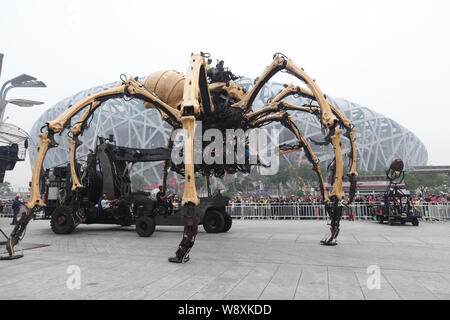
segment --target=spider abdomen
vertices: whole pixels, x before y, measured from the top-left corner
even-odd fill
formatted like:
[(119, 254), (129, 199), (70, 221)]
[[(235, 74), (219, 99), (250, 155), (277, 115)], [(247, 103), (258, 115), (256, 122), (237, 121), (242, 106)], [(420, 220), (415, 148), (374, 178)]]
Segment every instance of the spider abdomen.
[[(182, 73), (172, 70), (163, 70), (150, 74), (144, 81), (144, 86), (149, 90), (154, 93), (164, 102), (168, 105), (175, 109), (179, 108), (181, 104), (183, 98), (183, 94), (185, 77)], [(150, 103), (146, 102), (145, 105), (146, 108), (153, 108), (154, 106)]]

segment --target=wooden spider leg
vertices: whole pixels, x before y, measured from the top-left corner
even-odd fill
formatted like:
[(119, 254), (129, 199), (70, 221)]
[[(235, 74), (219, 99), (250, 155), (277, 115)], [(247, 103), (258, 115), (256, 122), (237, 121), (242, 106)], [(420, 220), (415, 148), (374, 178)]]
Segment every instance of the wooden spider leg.
[(321, 123), (329, 130), (335, 127), (338, 121), (332, 112), (330, 107), (324, 95), (313, 79), (306, 74), (304, 70), (295, 65), (291, 60), (280, 54), (276, 54), (271, 64), (266, 69), (250, 91), (238, 102), (233, 105), (234, 107), (243, 109), (246, 114), (251, 110), (254, 101), (257, 95), (265, 84), (270, 80), (270, 78), (278, 72), (284, 69), (303, 82), (308, 86), (319, 105), (321, 114), (320, 119)]
[(251, 126), (255, 127), (259, 127), (265, 123), (275, 121), (279, 122), (293, 133), (296, 137), (298, 141), (299, 146), (293, 148), (293, 151), (299, 151), (302, 147), (304, 150), (307, 158), (309, 162), (313, 165), (313, 169), (316, 173), (319, 179), (319, 184), (322, 198), (325, 203), (329, 203), (329, 198), (325, 187), (325, 183), (322, 174), (320, 170), (320, 161), (314, 153), (311, 148), (311, 147), (307, 141), (293, 121), (291, 116), (290, 116), (285, 112), (281, 112), (266, 116), (250, 123)]
[[(104, 101), (115, 98), (120, 98), (124, 96), (133, 96), (150, 103), (158, 109), (163, 111), (169, 117), (171, 122), (175, 124), (180, 124), (181, 115), (179, 111), (169, 106), (159, 99), (134, 78), (128, 80), (120, 83), (112, 88), (104, 90), (83, 99), (67, 109), (54, 120), (46, 123), (47, 133), (40, 133), (40, 144), (33, 170), (31, 185), (30, 198), (26, 205), (29, 214), (37, 206), (44, 208), (45, 204), (42, 200), (39, 188), (39, 182), (42, 168), (45, 157), (49, 148), (56, 147), (57, 143), (54, 140), (54, 134), (62, 132), (71, 119), (87, 106), (91, 106), (80, 118), (80, 120), (70, 130), (76, 139), (69, 139), (71, 146), (71, 171), (73, 183), (72, 191), (83, 187), (78, 178), (75, 168), (75, 153), (77, 145), (76, 138), (84, 130), (86, 121), (89, 117)], [(13, 246), (18, 243), (25, 232), (29, 220), (24, 220), (19, 230), (13, 231), (10, 238), (8, 250), (10, 253), (14, 251)]]
[(258, 79), (255, 84), (245, 95), (239, 102), (235, 103), (232, 107), (243, 109), (246, 114), (251, 111), (253, 103), (261, 89), (263, 88), (264, 84), (268, 82), (276, 73), (285, 68), (287, 62), (285, 58), (279, 55), (275, 55), (274, 59), (271, 64), (267, 67), (263, 73)]
[[(90, 96), (71, 106), (67, 109), (54, 120), (46, 123), (48, 133), (40, 133), (40, 144), (37, 157), (34, 165), (32, 179), (31, 183), (30, 198), (26, 205), (28, 209), (32, 209), (36, 206), (44, 207), (45, 205), (41, 199), (41, 195), (39, 191), (39, 183), (42, 166), (47, 152), (49, 148), (58, 146), (53, 139), (54, 134), (59, 133), (63, 130), (67, 122), (74, 116), (88, 105), (92, 105), (97, 99), (103, 99), (106, 97), (122, 97), (126, 86), (122, 83), (110, 89), (105, 90)], [(81, 130), (81, 124), (80, 126), (80, 132)]]
[[(285, 98), (292, 95), (297, 95), (317, 101), (316, 97), (310, 90), (291, 84), (278, 93), (276, 97), (271, 102), (276, 102), (280, 101)], [(347, 129), (352, 128), (352, 123), (340, 110), (327, 100), (326, 101), (332, 112), (337, 118), (340, 124)]]
[(283, 111), (287, 110), (307, 112), (311, 114), (315, 114), (319, 113), (319, 107), (313, 107), (297, 106), (287, 102), (281, 101), (282, 102), (275, 101), (272, 102), (266, 107), (252, 113), (245, 115), (248, 121), (251, 122), (259, 119), (271, 113)]
[(74, 137), (68, 137), (69, 142), (70, 146), (70, 169), (72, 180), (72, 191), (75, 191), (84, 187), (80, 181), (78, 177), (78, 174), (76, 170), (76, 150), (81, 144), (77, 136)]
[(203, 56), (192, 54), (190, 60), (188, 70), (186, 74), (183, 96), (183, 101), (181, 106), (182, 116), (198, 115), (202, 113), (211, 113), (215, 110), (210, 96), (206, 72), (206, 64)]
[[(162, 118), (174, 127), (180, 126), (180, 112), (172, 108), (159, 99), (150, 92), (140, 83), (131, 77), (126, 83), (121, 94), (101, 96), (101, 93), (97, 94), (96, 100), (86, 99), (79, 104), (79, 108), (82, 109), (89, 105), (75, 125), (70, 128), (73, 138), (69, 137), (70, 149), (70, 162), (72, 181), (72, 190), (74, 191), (84, 187), (79, 180), (75, 167), (75, 158), (76, 150), (80, 144), (78, 137), (86, 128), (86, 124), (88, 120), (101, 105), (105, 101), (125, 95), (138, 98), (144, 101), (146, 108), (156, 108), (161, 114)], [(169, 139), (170, 144), (171, 139)]]
[(331, 136), (331, 142), (333, 146), (334, 150), (335, 158), (335, 167), (336, 165), (335, 174), (333, 188), (330, 194), (330, 198), (334, 197), (339, 201), (344, 199), (345, 195), (342, 190), (343, 176), (343, 169), (342, 152), (340, 144), (340, 138), (343, 131), (339, 129), (334, 131), (334, 135)]
[(214, 112), (214, 107), (210, 97), (206, 74), (206, 64), (203, 56), (199, 55), (191, 55), (187, 73), (186, 76), (181, 109), (182, 114), (181, 121), (184, 134), (185, 148), (184, 146), (185, 184), (184, 193), (182, 199), (182, 205), (186, 207), (185, 216), (185, 224), (183, 236), (174, 257), (168, 258), (169, 262), (182, 263), (189, 261), (189, 253), (194, 244), (195, 239), (198, 227), (198, 220), (196, 210), (200, 202), (197, 193), (195, 182), (194, 155), (194, 145), (195, 123), (196, 117), (202, 113), (208, 114)]
[(39, 184), (42, 167), (45, 157), (49, 148), (56, 147), (53, 137), (53, 132), (43, 133), (39, 134), (40, 140), (40, 144), (36, 158), (33, 171), (32, 178), (30, 196), (29, 200), (25, 206), (29, 209), (33, 209), (35, 206), (44, 207), (47, 205), (42, 201), (39, 189)]
[(331, 235), (320, 242), (324, 245), (337, 245), (336, 239), (339, 233), (339, 229), (340, 219), (342, 215), (343, 206), (342, 199), (344, 198), (344, 194), (342, 191), (342, 175), (343, 171), (342, 158), (342, 154), (340, 146), (340, 137), (342, 133), (342, 130), (335, 130), (331, 138), (335, 153), (336, 163), (336, 169), (332, 193), (328, 197), (323, 177), (320, 171), (320, 164), (319, 159), (315, 156), (305, 138), (301, 135), (299, 130), (296, 126), (291, 117), (285, 112), (281, 112), (270, 115), (268, 115), (251, 123), (254, 126), (259, 126), (265, 123), (273, 121), (278, 121), (295, 134), (299, 142), (299, 146), (291, 148), (293, 151), (300, 150), (299, 147), (304, 148), (307, 158), (313, 165), (314, 170), (319, 178), (320, 186), (323, 202), (325, 203), (325, 207), (331, 219), (331, 228), (330, 226)]
[[(358, 175), (357, 168), (357, 157), (355, 141), (355, 134), (356, 130), (353, 125), (351, 120), (350, 120), (336, 107), (327, 100), (331, 110), (337, 118), (339, 123), (342, 127), (346, 129), (345, 135), (349, 140), (351, 149), (350, 154), (351, 158), (351, 162), (349, 170), (347, 174), (350, 182), (350, 187), (349, 198), (345, 205), (349, 205), (353, 200), (356, 194), (356, 179)], [(283, 99), (291, 95), (297, 94), (317, 101), (314, 96), (312, 92), (307, 89), (303, 88), (291, 84), (280, 92), (271, 102), (274, 103)]]
[(334, 131), (334, 133), (331, 137), (331, 142), (333, 146), (334, 150), (335, 158), (335, 168), (333, 180), (333, 188), (330, 194), (331, 203), (326, 203), (325, 206), (328, 213), (331, 219), (330, 228), (331, 235), (321, 241), (321, 245), (335, 245), (337, 244), (336, 240), (340, 230), (339, 227), (344, 205), (343, 200), (345, 196), (342, 189), (343, 172), (342, 153), (340, 143), (340, 138), (343, 131), (339, 129)]
[(174, 257), (169, 257), (168, 261), (176, 263), (186, 263), (189, 259), (189, 253), (194, 244), (197, 233), (198, 225), (198, 220), (196, 210), (196, 206), (200, 204), (200, 199), (198, 198), (195, 183), (194, 156), (194, 145), (195, 123), (195, 116), (182, 116), (182, 124), (184, 132), (184, 138), (185, 144), (184, 151), (185, 173), (185, 184), (184, 193), (182, 199), (182, 205), (186, 207), (184, 218), (185, 221), (183, 237), (179, 245)]

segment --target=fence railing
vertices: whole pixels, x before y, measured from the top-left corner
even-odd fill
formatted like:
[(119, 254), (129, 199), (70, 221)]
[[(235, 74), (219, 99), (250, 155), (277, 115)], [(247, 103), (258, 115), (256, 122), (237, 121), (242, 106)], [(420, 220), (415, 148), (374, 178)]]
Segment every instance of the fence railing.
[(4, 205), (2, 212), (0, 212), (0, 217), (11, 217), (12, 219), (13, 215), (13, 211), (11, 205)]
[[(320, 203), (270, 203), (232, 203), (226, 209), (232, 218), (241, 219), (327, 219), (329, 218), (324, 205)], [(413, 206), (413, 209), (419, 213), (424, 220), (439, 221), (450, 221), (450, 204), (430, 204), (426, 203)], [(354, 203), (348, 207), (344, 207), (343, 219), (348, 218), (351, 214), (354, 219), (364, 220), (373, 219), (376, 209), (376, 205)]]
[[(319, 203), (266, 203), (233, 203), (226, 207), (226, 211), (230, 214), (232, 218), (239, 219), (329, 219), (328, 215), (323, 204)], [(412, 207), (421, 215), (423, 220), (432, 221), (450, 221), (450, 203), (435, 204), (423, 203)], [(372, 219), (375, 214), (375, 205), (353, 203), (349, 208), (344, 208), (343, 217), (345, 220), (352, 213), (354, 220), (365, 220)], [(10, 205), (6, 205), (0, 213), (0, 217), (13, 217), (13, 211)]]

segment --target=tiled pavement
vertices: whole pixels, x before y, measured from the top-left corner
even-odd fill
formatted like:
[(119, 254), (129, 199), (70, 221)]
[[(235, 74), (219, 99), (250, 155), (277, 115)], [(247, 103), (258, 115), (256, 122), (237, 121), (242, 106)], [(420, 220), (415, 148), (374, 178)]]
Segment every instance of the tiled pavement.
[[(325, 221), (288, 221), (284, 220), (266, 221), (235, 220), (231, 231), (223, 234), (206, 234), (200, 226), (196, 242), (191, 254), (191, 261), (183, 265), (167, 263), (167, 257), (173, 254), (182, 236), (181, 227), (158, 227), (151, 238), (139, 238), (132, 227), (124, 228), (116, 226), (79, 226), (73, 235), (54, 235), (50, 229), (48, 221), (31, 221), (23, 243), (51, 244), (47, 247), (24, 251), (25, 257), (18, 260), (0, 262), (0, 299), (239, 299), (450, 299), (450, 223), (421, 223), (418, 228), (410, 225), (397, 226), (381, 225), (371, 221), (349, 222), (343, 220), (338, 247), (322, 247), (317, 243), (327, 232), (328, 228)], [(81, 271), (81, 288), (72, 290), (67, 289), (68, 266), (77, 265)], [(367, 282), (369, 275), (366, 269), (372, 265), (380, 266), (380, 289), (368, 289)], [(11, 232), (10, 219), (1, 218), (0, 227), (7, 233)]]

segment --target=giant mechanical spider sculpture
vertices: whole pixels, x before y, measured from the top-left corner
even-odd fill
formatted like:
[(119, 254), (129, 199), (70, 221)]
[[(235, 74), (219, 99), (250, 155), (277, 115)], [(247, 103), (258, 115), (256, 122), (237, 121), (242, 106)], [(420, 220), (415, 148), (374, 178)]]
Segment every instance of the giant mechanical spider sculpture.
[[(28, 223), (34, 215), (34, 210), (45, 205), (41, 198), (39, 184), (43, 161), (48, 149), (57, 146), (53, 136), (70, 127), (70, 119), (80, 112), (84, 110), (76, 124), (70, 128), (72, 191), (83, 188), (77, 173), (75, 161), (75, 152), (80, 143), (78, 137), (88, 125), (88, 120), (97, 108), (108, 99), (131, 97), (143, 100), (146, 108), (157, 108), (163, 119), (175, 129), (180, 128), (184, 129), (184, 162), (181, 166), (172, 164), (172, 169), (185, 176), (185, 184), (182, 205), (188, 207), (183, 237), (174, 257), (169, 258), (170, 262), (186, 262), (197, 233), (197, 225), (196, 208), (199, 204), (195, 182), (195, 171), (207, 176), (207, 182), (210, 175), (223, 176), (225, 172), (233, 173), (248, 170), (248, 166), (234, 164), (194, 165), (194, 134), (196, 121), (201, 120), (203, 132), (214, 127), (224, 133), (228, 129), (248, 129), (257, 128), (276, 122), (290, 130), (297, 138), (297, 144), (280, 146), (281, 154), (303, 150), (318, 177), (323, 202), (331, 219), (331, 235), (320, 242), (325, 245), (334, 245), (339, 232), (339, 226), (343, 207), (352, 202), (355, 194), (357, 173), (356, 164), (355, 129), (351, 122), (333, 105), (328, 101), (313, 79), (284, 55), (277, 53), (270, 64), (248, 92), (232, 80), (232, 73), (225, 77), (207, 71), (205, 59), (210, 55), (201, 53), (191, 55), (186, 75), (173, 71), (162, 71), (149, 75), (142, 84), (137, 78), (124, 79), (114, 87), (90, 96), (69, 107), (56, 119), (46, 123), (46, 133), (40, 133), (40, 145), (32, 177), (30, 201), (26, 204), (29, 213), (23, 216), (11, 234), (7, 246), (10, 256), (14, 253), (13, 247), (22, 239)], [(316, 116), (321, 123), (325, 137), (321, 144), (330, 144), (334, 147), (333, 176), (331, 180), (332, 190), (328, 195), (320, 168), (320, 164), (310, 145), (295, 124), (288, 111), (306, 112)], [(257, 111), (252, 110), (253, 103), (264, 84), (279, 71), (285, 71), (304, 82), (310, 89), (289, 85), (263, 108)], [(343, 191), (343, 157), (341, 147), (341, 136), (343, 132), (350, 141), (349, 168), (347, 173), (351, 186), (347, 199)], [(317, 102), (315, 106), (310, 105), (298, 106), (282, 100), (291, 95), (300, 95)], [(164, 164), (164, 184), (170, 164), (167, 160)], [(168, 143), (168, 148), (173, 148), (173, 143), (171, 138)]]

